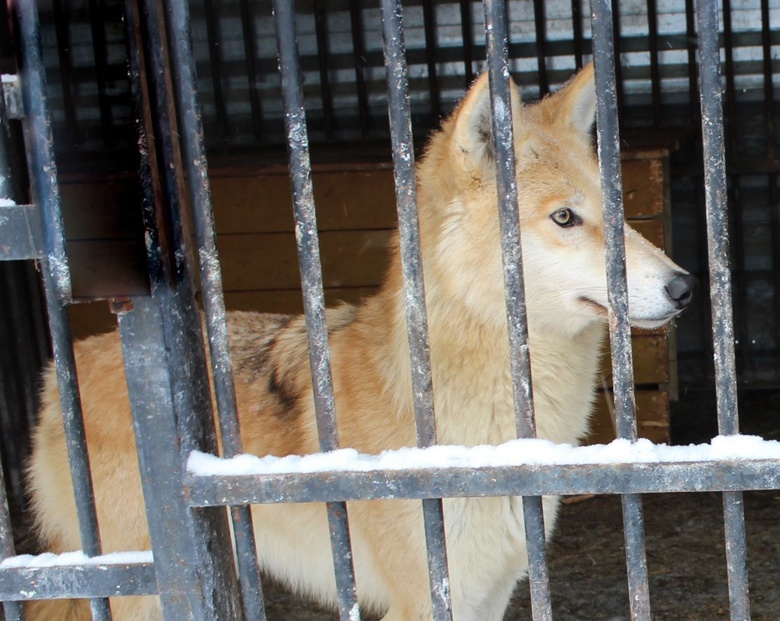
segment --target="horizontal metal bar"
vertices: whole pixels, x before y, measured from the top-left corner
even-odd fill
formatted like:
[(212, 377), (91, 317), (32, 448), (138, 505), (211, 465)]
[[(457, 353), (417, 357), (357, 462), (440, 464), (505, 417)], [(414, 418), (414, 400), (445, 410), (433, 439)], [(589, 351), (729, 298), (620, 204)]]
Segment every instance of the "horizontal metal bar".
[(9, 206), (0, 206), (0, 260), (23, 260), (38, 259), (44, 257), (43, 244), (43, 235), (40, 215), (35, 205), (13, 205)]
[(69, 565), (40, 567), (36, 566), (27, 566), (0, 568), (0, 600), (21, 601), (36, 599), (83, 598), (102, 598), (116, 596), (128, 596), (157, 595), (157, 588), (154, 563), (145, 563)]
[(594, 493), (605, 494), (761, 490), (780, 489), (780, 469), (776, 460), (722, 460), (716, 461), (610, 464), (585, 464), (428, 468), (408, 470), (338, 471), (308, 473), (305, 477), (298, 473), (226, 475), (188, 475), (185, 483), (189, 490), (189, 502), (194, 506), (288, 502), (428, 498), (454, 497), (563, 495)]

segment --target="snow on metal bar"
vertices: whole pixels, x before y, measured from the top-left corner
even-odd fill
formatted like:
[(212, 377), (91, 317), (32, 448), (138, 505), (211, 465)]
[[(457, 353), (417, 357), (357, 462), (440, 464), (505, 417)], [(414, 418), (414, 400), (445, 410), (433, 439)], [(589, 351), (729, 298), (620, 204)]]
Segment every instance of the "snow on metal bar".
[(656, 445), (643, 438), (634, 444), (626, 440), (617, 440), (607, 445), (576, 447), (554, 444), (545, 440), (515, 440), (498, 446), (468, 447), (438, 446), (425, 449), (407, 448), (375, 455), (362, 455), (348, 448), (326, 454), (279, 458), (244, 455), (228, 460), (197, 453), (191, 455), (188, 462), (190, 502), (196, 506), (253, 503), (370, 499), (601, 493), (639, 493), (777, 489), (780, 485), (780, 443), (751, 436), (718, 436), (709, 444), (685, 447)]
[(102, 598), (119, 595), (153, 595), (158, 593), (152, 555), (150, 551), (113, 553), (90, 558), (80, 551), (61, 554), (22, 555), (6, 558), (0, 564), (0, 599), (11, 601), (22, 601), (34, 599), (53, 599), (65, 596), (83, 598)]
[(700, 464), (719, 460), (749, 463), (775, 460), (780, 469), (780, 441), (765, 440), (757, 436), (740, 435), (736, 436), (717, 436), (708, 444), (673, 446), (653, 443), (645, 438), (633, 443), (625, 439), (619, 439), (605, 445), (574, 446), (554, 443), (544, 439), (517, 439), (498, 445), (486, 445), (470, 447), (451, 445), (440, 445), (424, 448), (405, 448), (385, 451), (377, 455), (363, 454), (351, 448), (302, 456), (262, 457), (247, 454), (228, 459), (193, 451), (188, 460), (187, 472), (198, 476), (259, 474), (265, 475), (337, 472), (413, 471), (437, 468), (459, 467), (464, 468), (556, 466), (672, 464)]

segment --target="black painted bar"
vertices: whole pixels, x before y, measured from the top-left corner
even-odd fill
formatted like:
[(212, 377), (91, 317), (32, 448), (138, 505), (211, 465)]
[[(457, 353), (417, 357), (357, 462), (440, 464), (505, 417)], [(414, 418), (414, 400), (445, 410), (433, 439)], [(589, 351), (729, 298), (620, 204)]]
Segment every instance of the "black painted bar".
[[(696, 18), (699, 47), (699, 71), (706, 214), (709, 270), (718, 426), (720, 434), (727, 435), (739, 433), (731, 278), (729, 259), (729, 247), (725, 147), (720, 70), (720, 56), (718, 3), (711, 0), (699, 0), (696, 4)], [(746, 543), (742, 491), (732, 491), (723, 494), (728, 579), (729, 583), (730, 613), (732, 621), (745, 621), (750, 619)]]
[[(495, 151), (497, 188), (507, 319), (516, 425), (518, 437), (532, 437), (536, 435), (523, 273), (512, 109), (510, 94), (511, 82), (508, 57), (508, 35), (506, 5), (502, 0), (484, 0), (485, 23), (491, 105), (493, 141)], [(552, 617), (542, 503), (540, 497), (524, 497), (523, 510), (529, 566), (529, 583), (534, 621), (550, 621)]]
[(262, 142), (262, 134), (263, 110), (258, 88), (259, 78), (256, 58), (257, 54), (256, 47), (256, 31), (254, 23), (254, 15), (251, 0), (239, 0), (241, 15), (242, 34), (243, 38), (249, 97), (255, 136), (257, 142)]
[[(338, 436), (325, 311), (324, 294), (306, 121), (296, 36), (294, 1), (288, 0), (274, 0), (274, 12), (284, 108), (297, 243), (303, 296), (314, 401), (321, 450), (326, 451), (338, 448)], [(355, 578), (346, 504), (340, 503), (328, 503), (327, 509), (338, 595), (339, 610), (342, 621), (356, 621), (359, 617)]]
[[(403, 27), (403, 9), (400, 0), (383, 0), (381, 5), (383, 26), (385, 64), (387, 68), (388, 106), (393, 155), (395, 188), (406, 307), (406, 317), (418, 446), (430, 446), (436, 443), (436, 434), (430, 354), (417, 203), (415, 164), (407, 65)], [(433, 618), (437, 621), (446, 621), (452, 619), (442, 501), (437, 499), (423, 501), (423, 507)]]
[[(597, 138), (603, 203), (609, 309), (609, 333), (611, 346), (617, 435), (635, 441), (637, 437), (631, 335), (628, 317), (628, 298), (624, 238), (624, 215), (621, 171), (618, 108), (618, 95), (615, 42), (617, 27), (613, 10), (614, 3), (609, 0), (591, 0), (597, 107)], [(649, 587), (641, 498), (631, 494), (622, 496), (622, 502), (630, 610), (633, 621), (651, 621)]]
[[(15, 547), (13, 537), (13, 530), (10, 517), (10, 513), (6, 493), (6, 483), (3, 470), (0, 466), (0, 561), (4, 560), (15, 555)], [(18, 603), (10, 601), (3, 601), (3, 605), (4, 621), (22, 621), (23, 617), (23, 612), (21, 607)], [(30, 584), (26, 581), (20, 589), (15, 589), (14, 592), (18, 592), (24, 589), (29, 589)], [(5, 585), (6, 583), (0, 572), (0, 585)], [(0, 598), (3, 600), (11, 598), (3, 598), (1, 593)]]
[[(200, 267), (201, 289), (209, 346), (214, 392), (219, 414), (218, 419), (224, 456), (233, 456), (240, 453), (242, 449), (233, 376), (233, 366), (229, 343), (221, 272), (218, 254), (201, 115), (196, 95), (197, 87), (196, 71), (191, 41), (189, 8), (186, 2), (169, 2), (167, 7), (172, 66), (174, 73), (173, 85), (175, 89), (181, 128), (180, 137), (187, 178)], [(265, 615), (258, 562), (250, 507), (231, 507), (235, 542), (245, 613), (251, 619), (264, 620)]]
[(132, 409), (134, 414), (147, 518), (155, 554), (157, 580), (163, 608), (172, 619), (243, 618), (238, 582), (231, 547), (226, 512), (188, 511), (182, 488), (182, 462), (190, 450), (217, 451), (201, 328), (201, 316), (195, 302), (189, 250), (182, 207), (184, 196), (183, 170), (167, 54), (166, 19), (161, 1), (145, 0), (141, 3), (129, 1), (124, 3), (133, 101), (137, 117), (141, 188), (147, 258), (152, 298), (137, 298), (117, 308)]
[[(23, 125), (33, 203), (39, 207), (43, 228), (43, 246), (46, 258), (40, 262), (64, 426), (82, 547), (87, 556), (100, 555), (101, 547), (77, 377), (72, 341), (66, 308), (71, 299), (70, 271), (65, 253), (64, 231), (46, 88), (46, 81), (40, 46), (40, 30), (36, 2), (24, 2), (13, 5), (13, 15), (17, 29), (20, 60), (20, 82), (25, 115)], [(111, 616), (107, 599), (94, 599), (89, 602), (95, 621), (109, 620)]]
[(473, 64), (474, 58), (473, 47), (473, 27), (471, 11), (471, 7), (472, 3), (468, 0), (460, 0), (461, 31), (462, 33), (463, 55), (465, 86), (468, 87), (474, 79), (474, 73)]

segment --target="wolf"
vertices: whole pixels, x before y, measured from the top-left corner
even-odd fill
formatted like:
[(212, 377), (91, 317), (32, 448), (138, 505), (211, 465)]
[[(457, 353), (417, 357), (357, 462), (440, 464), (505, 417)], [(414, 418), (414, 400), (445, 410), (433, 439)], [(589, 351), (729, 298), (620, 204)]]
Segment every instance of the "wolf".
[[(608, 311), (601, 189), (592, 136), (596, 99), (592, 66), (587, 66), (554, 94), (533, 105), (523, 104), (514, 83), (511, 93), (529, 340), (538, 437), (575, 445), (587, 434)], [(500, 238), (488, 78), (483, 74), (431, 139), (417, 167), (417, 190), (438, 442), (457, 445), (499, 444), (516, 437)], [(392, 241), (389, 268), (378, 292), (357, 306), (340, 306), (327, 314), (340, 445), (369, 454), (416, 445), (413, 399), (398, 236)], [(303, 317), (234, 312), (228, 319), (244, 451), (259, 455), (309, 454), (319, 451)], [(119, 339), (115, 332), (77, 343), (76, 356), (104, 551), (150, 549)], [(527, 557), (520, 497), (444, 499), (444, 512), (453, 614), (455, 621), (501, 621), (516, 583), (527, 574)], [(421, 502), (406, 499), (348, 503), (359, 601), (363, 610), (379, 614), (384, 621), (428, 621), (432, 618)], [(324, 504), (283, 504), (252, 507), (259, 557), (264, 571), (298, 592), (335, 606), (336, 591)], [(28, 478), (36, 522), (43, 546), (54, 553), (79, 549), (79, 535), (54, 372), (48, 370)], [(692, 298), (693, 277), (626, 225), (625, 236), (630, 322), (645, 329), (662, 326), (679, 314)], [(115, 598), (111, 604), (117, 621), (163, 618), (157, 598)], [(27, 608), (31, 619), (88, 619), (84, 601), (34, 602)], [(559, 499), (543, 497), (546, 534), (553, 530)]]

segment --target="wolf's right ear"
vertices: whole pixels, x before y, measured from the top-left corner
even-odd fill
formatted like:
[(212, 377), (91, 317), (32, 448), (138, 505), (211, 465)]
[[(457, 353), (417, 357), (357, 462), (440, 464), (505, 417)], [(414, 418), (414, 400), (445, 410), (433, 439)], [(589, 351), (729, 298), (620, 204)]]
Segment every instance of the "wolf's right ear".
[[(455, 111), (455, 122), (453, 136), (457, 147), (471, 167), (494, 166), (495, 154), (492, 124), (492, 117), (488, 74), (485, 72), (474, 82), (466, 96)], [(513, 116), (519, 114), (520, 104), (520, 98), (518, 90), (514, 82), (510, 80), (510, 88)]]

